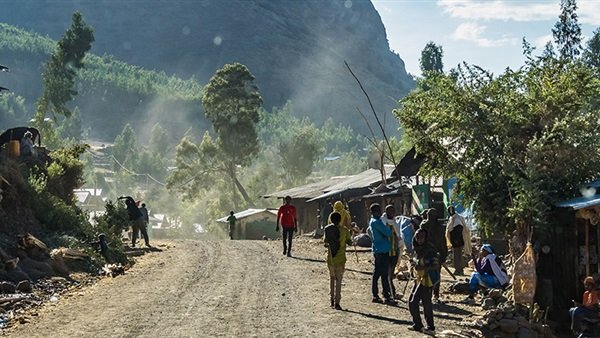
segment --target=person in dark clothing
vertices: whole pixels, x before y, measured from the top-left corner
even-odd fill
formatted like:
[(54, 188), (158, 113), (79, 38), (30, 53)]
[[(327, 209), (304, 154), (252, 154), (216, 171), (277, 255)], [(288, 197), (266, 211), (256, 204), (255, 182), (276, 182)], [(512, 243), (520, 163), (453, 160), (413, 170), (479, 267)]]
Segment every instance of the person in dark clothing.
[[(448, 249), (445, 234), (445, 228), (439, 224), (437, 218), (438, 214), (436, 209), (432, 208), (424, 211), (425, 217), (421, 223), (420, 228), (426, 230), (428, 234), (428, 241), (432, 244), (439, 256), (438, 273), (441, 274), (441, 266), (448, 256)], [(440, 295), (440, 285), (439, 283), (434, 286), (434, 302), (438, 303)]]
[[(438, 254), (434, 247), (428, 239), (428, 232), (423, 229), (419, 229), (415, 234), (413, 241), (413, 247), (416, 256), (413, 260), (412, 265), (416, 273), (416, 278), (409, 301), (409, 308), (413, 321), (413, 325), (409, 327), (409, 330), (417, 331), (432, 335), (435, 331), (432, 301), (432, 294), (433, 288), (440, 280)], [(424, 315), (427, 326), (425, 329), (420, 316), (419, 305), (422, 301)]]
[(142, 235), (144, 238), (146, 246), (150, 248), (149, 240), (146, 228), (144, 225), (144, 218), (143, 214), (137, 206), (135, 201), (132, 197), (128, 196), (121, 196), (117, 199), (121, 200), (125, 199), (125, 202), (129, 217), (129, 219), (132, 223), (132, 228), (133, 232), (132, 237), (132, 247), (135, 247), (136, 241), (137, 241), (138, 231), (141, 231)]
[(89, 243), (106, 259), (106, 261), (110, 262), (109, 255), (108, 245), (105, 234), (100, 234), (97, 241)]

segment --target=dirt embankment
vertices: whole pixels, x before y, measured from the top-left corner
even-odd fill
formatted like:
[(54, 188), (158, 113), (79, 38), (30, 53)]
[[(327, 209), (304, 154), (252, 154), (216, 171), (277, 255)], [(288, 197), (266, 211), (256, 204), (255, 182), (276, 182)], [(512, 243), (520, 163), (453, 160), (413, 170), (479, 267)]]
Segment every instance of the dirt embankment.
[[(292, 258), (282, 256), (280, 242), (253, 241), (176, 241), (167, 243), (162, 252), (153, 252), (140, 257), (134, 267), (123, 276), (103, 279), (93, 286), (65, 295), (56, 302), (46, 304), (30, 322), (13, 328), (5, 334), (15, 337), (201, 337), (227, 336), (252, 337), (295, 336), (420, 337), (424, 335), (407, 331), (411, 319), (405, 302), (396, 307), (370, 303), (371, 253), (359, 252), (359, 264), (353, 253), (349, 253), (342, 296), (343, 312), (330, 309), (328, 291), (329, 285), (324, 250), (321, 244), (303, 239), (296, 242)], [(436, 308), (436, 325), (439, 330), (457, 328), (457, 323), (471, 312), (450, 302)], [(399, 293), (404, 287), (404, 282), (398, 282)]]

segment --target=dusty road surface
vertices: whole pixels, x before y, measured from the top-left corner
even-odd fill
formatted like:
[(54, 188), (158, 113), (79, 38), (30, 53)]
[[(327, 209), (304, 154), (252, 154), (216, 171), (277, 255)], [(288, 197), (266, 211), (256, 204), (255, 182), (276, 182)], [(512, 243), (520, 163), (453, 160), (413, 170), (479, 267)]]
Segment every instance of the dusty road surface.
[[(343, 312), (329, 308), (327, 267), (324, 261), (325, 249), (318, 241), (304, 239), (295, 242), (294, 258), (283, 257), (279, 241), (221, 241), (213, 240), (197, 241), (189, 240), (163, 242), (162, 251), (150, 253), (138, 258), (135, 266), (122, 276), (103, 279), (93, 286), (60, 297), (59, 302), (46, 304), (26, 324), (18, 325), (6, 333), (12, 337), (296, 337), (420, 337), (424, 335), (407, 331), (410, 319), (405, 302), (396, 307), (370, 303), (371, 253), (359, 252), (360, 263), (356, 262), (355, 254), (350, 252), (342, 295)], [(450, 302), (436, 309), (436, 324), (438, 333), (446, 329), (456, 329), (459, 321), (471, 313)], [(403, 290), (404, 282), (396, 284)]]

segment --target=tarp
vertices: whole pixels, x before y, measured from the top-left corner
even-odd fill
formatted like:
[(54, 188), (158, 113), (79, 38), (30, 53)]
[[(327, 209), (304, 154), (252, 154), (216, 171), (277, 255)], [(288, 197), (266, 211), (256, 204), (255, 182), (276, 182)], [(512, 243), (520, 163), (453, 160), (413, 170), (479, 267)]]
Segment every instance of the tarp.
[(588, 198), (586, 197), (582, 197), (576, 198), (566, 201), (561, 202), (556, 204), (557, 207), (570, 208), (577, 210), (581, 209), (595, 206), (600, 205), (600, 195), (596, 195)]

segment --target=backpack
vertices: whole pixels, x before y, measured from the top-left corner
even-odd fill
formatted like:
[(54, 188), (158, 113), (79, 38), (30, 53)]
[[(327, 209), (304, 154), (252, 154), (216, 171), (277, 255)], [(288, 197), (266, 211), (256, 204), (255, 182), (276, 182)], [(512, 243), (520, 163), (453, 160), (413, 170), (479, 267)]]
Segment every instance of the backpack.
[(328, 245), (328, 246), (331, 251), (331, 256), (334, 257), (336, 256), (340, 248), (340, 232), (337, 226), (333, 224), (331, 224), (325, 227), (325, 240)]
[(456, 225), (450, 232), (450, 242), (453, 248), (456, 248), (464, 246), (463, 230), (463, 226), (461, 225)]

